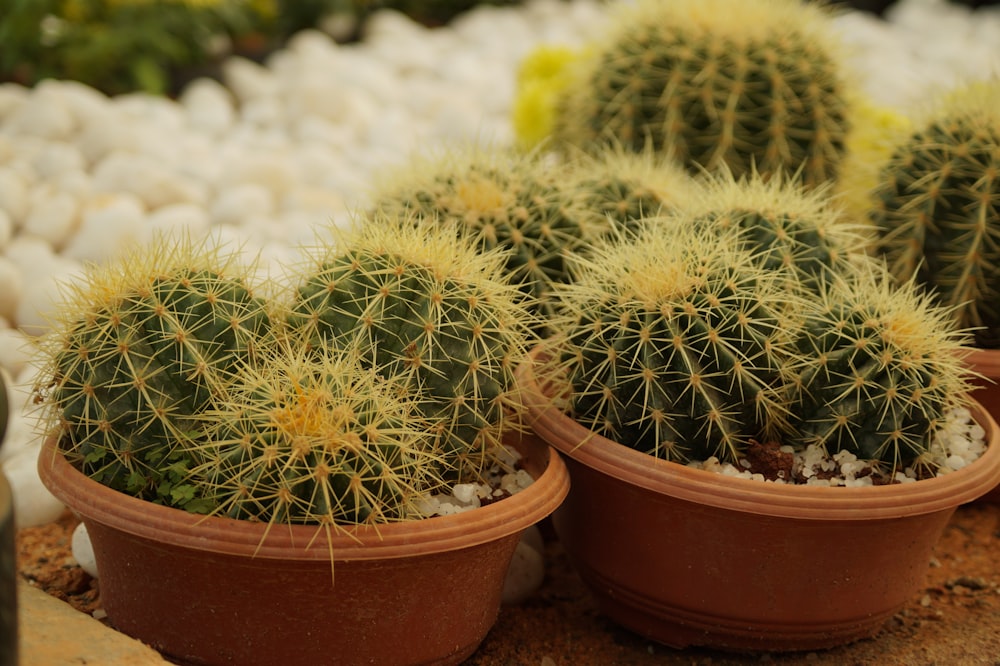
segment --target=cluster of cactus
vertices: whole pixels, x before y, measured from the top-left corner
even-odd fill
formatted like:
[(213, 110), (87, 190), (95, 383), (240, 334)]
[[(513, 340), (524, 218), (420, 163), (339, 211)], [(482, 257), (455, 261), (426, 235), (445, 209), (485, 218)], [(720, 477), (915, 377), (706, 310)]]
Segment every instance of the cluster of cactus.
[(291, 272), (286, 291), (271, 285), (268, 298), (256, 297), (246, 277), (254, 272), (214, 246), (163, 237), (117, 260), (93, 267), (81, 283), (70, 285), (61, 321), (39, 344), (40, 372), (34, 389), (46, 421), (71, 463), (102, 484), (137, 497), (192, 511), (270, 522), (309, 522), (329, 525), (385, 522), (421, 516), (421, 500), (447, 482), (482, 482), (495, 466), (509, 464), (504, 436), (521, 425), (514, 372), (533, 340), (531, 302), (507, 277), (502, 250), (482, 252), (470, 239), (426, 220), (377, 214), (365, 218), (336, 249), (326, 240), (300, 273)]
[(684, 206), (642, 220), (635, 234), (613, 237), (576, 262), (575, 281), (558, 289), (558, 336), (553, 342), (570, 387), (568, 411), (588, 428), (638, 450), (676, 462), (715, 458), (736, 464), (751, 440), (783, 442), (801, 448), (816, 444), (831, 453), (844, 450), (894, 470), (927, 463), (935, 432), (955, 407), (968, 398), (970, 375), (963, 362), (965, 337), (947, 312), (914, 286), (891, 283), (883, 264), (864, 255), (864, 237), (821, 192), (774, 179), (718, 177), (701, 181)]
[(225, 388), (239, 367), (255, 358), (260, 340), (271, 329), (268, 306), (247, 281), (251, 269), (207, 244), (199, 245), (185, 238), (159, 241), (132, 251), (118, 261), (91, 267), (80, 282), (69, 283), (62, 318), (40, 342), (44, 363), (34, 391), (49, 412), (48, 420), (57, 425), (62, 445), (71, 461), (89, 475), (112, 488), (158, 502), (194, 508), (200, 499), (192, 487), (183, 483), (191, 465), (184, 443), (200, 436), (200, 416)]
[(419, 417), (415, 402), (407, 397), (398, 377), (380, 375), (377, 368), (365, 367), (353, 350), (324, 348), (319, 354), (281, 344), (270, 348), (264, 362), (244, 368), (240, 381), (212, 412), (205, 442), (193, 451), (200, 463), (193, 472), (202, 478), (216, 513), (238, 519), (271, 522), (331, 525), (376, 524), (422, 517), (421, 498), (442, 484), (436, 476), (437, 462), (430, 441), (433, 424)]
[(725, 166), (737, 176), (751, 172), (796, 174), (806, 186), (836, 180), (850, 127), (850, 96), (826, 9), (796, 0), (677, 0), (670, 2), (642, 0), (619, 13), (618, 26), (577, 65), (576, 82), (559, 101), (553, 133), (558, 144), (588, 148), (614, 142), (638, 151), (649, 147), (666, 153), (696, 173)]
[(493, 464), (502, 448), (503, 432), (518, 426), (516, 419), (519, 403), (513, 372), (532, 344), (534, 320), (530, 304), (517, 285), (510, 282), (505, 267), (506, 254), (499, 250), (481, 251), (473, 240), (435, 222), (407, 215), (393, 216), (377, 212), (364, 220), (344, 243), (322, 248), (295, 276), (287, 317), (291, 328), (310, 348), (336, 347), (361, 349), (361, 362), (393, 375), (408, 376), (408, 389), (418, 397), (422, 415), (438, 424), (435, 450), (440, 458), (441, 475), (448, 479), (480, 475)]
[(443, 225), (454, 225), (460, 234), (474, 239), (484, 253), (498, 247), (505, 250), (507, 272), (533, 299), (541, 312), (552, 286), (569, 281), (568, 260), (576, 253), (585, 252), (593, 238), (603, 230), (606, 222), (596, 228), (591, 223), (595, 218), (569, 198), (550, 173), (551, 167), (535, 155), (526, 155), (503, 150), (487, 151), (473, 149), (452, 151), (444, 155), (417, 159), (383, 186), (375, 198), (374, 209), (390, 215), (404, 215), (435, 220)]
[(1000, 82), (983, 82), (959, 89), (938, 105), (908, 133), (895, 141), (891, 157), (883, 164), (873, 196), (871, 218), (879, 237), (877, 243), (898, 283), (915, 279), (944, 305), (953, 309), (961, 327), (973, 329), (977, 346), (988, 348), (1000, 347)]

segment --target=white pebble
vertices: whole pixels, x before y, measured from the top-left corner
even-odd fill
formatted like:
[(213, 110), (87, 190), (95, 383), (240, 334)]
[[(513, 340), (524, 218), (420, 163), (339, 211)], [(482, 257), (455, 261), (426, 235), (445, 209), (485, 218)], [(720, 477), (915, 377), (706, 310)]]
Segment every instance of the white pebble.
[(223, 86), (215, 80), (207, 78), (200, 78), (189, 84), (184, 90), (180, 97), (179, 101), (185, 108), (188, 117), (188, 121), (193, 128), (211, 135), (217, 135), (223, 133), (232, 125), (235, 114), (231, 93)]
[(38, 444), (18, 447), (16, 442), (5, 442), (4, 447), (11, 446), (16, 449), (14, 454), (4, 460), (2, 469), (12, 489), (15, 520), (18, 529), (46, 524), (56, 520), (66, 508), (43, 485), (37, 473), (37, 461), (40, 449)]
[(34, 190), (31, 210), (24, 224), (22, 231), (42, 239), (55, 248), (61, 248), (70, 236), (75, 232), (79, 219), (79, 204), (73, 195), (64, 191), (54, 191), (49, 188), (44, 187)]
[(28, 212), (30, 205), (30, 197), (28, 184), (23, 176), (13, 169), (0, 167), (0, 209), (4, 210), (15, 227), (22, 223)]
[(71, 542), (72, 555), (81, 568), (92, 577), (98, 578), (98, 572), (96, 558), (90, 538), (85, 523), (79, 523), (72, 533)]
[(98, 262), (116, 255), (124, 248), (134, 243), (143, 236), (143, 225), (146, 213), (142, 202), (133, 195), (125, 193), (101, 195), (85, 203), (83, 208), (79, 227), (75, 235), (67, 243), (63, 253), (66, 257), (85, 262)]
[(513, 605), (522, 603), (538, 590), (544, 579), (544, 557), (540, 552), (523, 540), (520, 540), (516, 547), (504, 581), (501, 599), (504, 604)]

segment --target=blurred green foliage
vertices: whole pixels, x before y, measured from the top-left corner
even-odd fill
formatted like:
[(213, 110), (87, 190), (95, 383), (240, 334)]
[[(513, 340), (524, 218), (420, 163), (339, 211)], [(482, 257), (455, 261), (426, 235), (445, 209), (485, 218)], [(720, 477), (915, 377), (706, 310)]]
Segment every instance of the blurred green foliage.
[[(157, 94), (174, 94), (190, 77), (208, 74), (227, 56), (236, 54), (259, 58), (283, 44), (292, 34), (304, 29), (321, 27), (326, 18), (336, 14), (360, 24), (371, 13), (383, 8), (396, 9), (427, 25), (439, 25), (479, 3), (473, 0), (240, 0), (4, 0), (5, 10), (0, 17), (0, 82), (11, 81), (30, 86), (45, 78), (71, 79), (83, 82), (108, 94), (142, 91)], [(493, 4), (513, 4), (517, 0), (493, 0)]]

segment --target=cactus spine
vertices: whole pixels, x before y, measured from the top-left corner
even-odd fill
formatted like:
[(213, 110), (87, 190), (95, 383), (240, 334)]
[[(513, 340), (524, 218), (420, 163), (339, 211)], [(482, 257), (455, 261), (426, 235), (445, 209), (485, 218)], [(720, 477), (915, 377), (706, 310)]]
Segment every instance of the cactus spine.
[(576, 86), (561, 101), (554, 132), (557, 142), (586, 147), (613, 140), (638, 151), (647, 146), (665, 152), (695, 172), (725, 165), (738, 177), (755, 167), (764, 175), (776, 172), (796, 173), (809, 185), (835, 180), (849, 128), (848, 95), (826, 11), (817, 5), (791, 0), (676, 0), (669, 2), (643, 0), (622, 10), (616, 30), (579, 67)]
[(735, 180), (729, 173), (721, 173), (713, 177), (701, 179), (682, 213), (688, 224), (722, 232), (735, 230), (743, 248), (754, 254), (755, 258), (765, 269), (784, 273), (799, 286), (816, 291), (838, 274), (853, 271), (852, 264), (864, 261), (868, 239), (861, 226), (850, 222), (829, 197), (828, 186), (807, 189), (779, 175), (766, 180), (755, 173)]
[(872, 218), (880, 236), (878, 244), (897, 280), (904, 283), (915, 276), (917, 281), (936, 295), (942, 305), (953, 308), (961, 328), (974, 328), (975, 342), (979, 347), (1000, 347), (1000, 82), (993, 81), (960, 89), (931, 112), (910, 134), (897, 143), (892, 155), (884, 166), (875, 191)]
[(81, 282), (67, 284), (62, 313), (49, 334), (40, 340), (41, 367), (34, 390), (69, 459), (96, 480), (115, 489), (162, 503), (184, 505), (194, 499), (192, 487), (181, 484), (190, 462), (181, 444), (200, 433), (199, 415), (223, 392), (238, 365), (255, 357), (260, 337), (270, 328), (267, 302), (256, 296), (245, 278), (250, 270), (209, 244), (196, 245), (188, 239), (159, 238), (115, 261), (89, 268)]
[(965, 335), (956, 329), (950, 311), (937, 306), (911, 282), (898, 287), (887, 273), (869, 265), (867, 270), (859, 270), (832, 283), (817, 307), (809, 311), (801, 343), (800, 380), (801, 402), (796, 409), (795, 442), (803, 446), (819, 444), (830, 453), (847, 449), (862, 459), (884, 462), (895, 471), (913, 465), (929, 464), (928, 450), (935, 432), (942, 426), (949, 411), (962, 403), (970, 388), (963, 358)]
[(559, 289), (564, 316), (556, 328), (566, 333), (559, 343), (573, 391), (571, 408), (575, 418), (597, 432), (633, 448), (673, 461), (699, 460), (714, 456), (733, 462), (749, 439), (782, 431), (787, 415), (781, 391), (789, 367), (785, 352), (799, 325), (785, 310), (797, 308), (798, 294), (782, 294), (773, 273), (756, 265), (751, 254), (739, 250), (736, 240), (664, 219), (652, 219), (633, 240), (605, 245), (581, 265), (576, 282)]
[(643, 218), (658, 216), (663, 212), (684, 206), (694, 185), (693, 179), (675, 163), (652, 151), (635, 152), (618, 146), (605, 148), (594, 153), (583, 153), (563, 166), (565, 174), (560, 173), (561, 188), (567, 197), (576, 199), (581, 214), (594, 217), (589, 226), (597, 230), (608, 227), (628, 233), (634, 232)]
[(351, 350), (324, 350), (320, 353), (274, 347), (261, 364), (242, 368), (240, 383), (210, 413), (212, 426), (207, 429), (206, 441), (193, 451), (202, 462), (193, 474), (204, 480), (217, 512), (228, 517), (272, 523), (303, 523), (325, 525), (375, 524), (421, 517), (419, 498), (439, 485), (434, 473), (437, 462), (430, 448), (432, 426), (416, 416), (416, 406), (404, 397), (398, 378), (383, 378), (376, 368), (364, 368)]
[(474, 239), (483, 252), (498, 248), (506, 249), (506, 270), (541, 306), (553, 285), (569, 280), (568, 257), (586, 250), (595, 233), (586, 222), (589, 218), (567, 198), (548, 174), (549, 168), (536, 156), (499, 151), (481, 152), (472, 147), (431, 158), (418, 159), (375, 196), (375, 207), (391, 215), (412, 214), (456, 226), (459, 232)]
[(387, 373), (409, 375), (409, 389), (419, 397), (424, 416), (441, 424), (438, 448), (443, 466), (442, 474), (450, 478), (480, 475), (495, 459), (505, 430), (517, 425), (518, 398), (512, 372), (526, 353), (534, 323), (523, 293), (508, 280), (501, 251), (480, 252), (472, 240), (430, 221), (378, 214), (363, 221), (337, 248), (320, 247), (311, 265), (298, 271), (288, 318), (292, 328), (316, 349), (328, 345), (361, 348), (362, 361)]

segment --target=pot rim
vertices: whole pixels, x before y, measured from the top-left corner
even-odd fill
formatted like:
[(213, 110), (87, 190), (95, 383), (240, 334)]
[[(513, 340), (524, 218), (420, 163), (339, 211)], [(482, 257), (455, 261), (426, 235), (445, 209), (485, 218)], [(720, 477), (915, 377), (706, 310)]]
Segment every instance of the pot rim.
[(551, 514), (562, 503), (569, 491), (569, 474), (560, 456), (540, 439), (526, 436), (511, 444), (543, 468), (532, 484), (511, 496), (485, 506), (455, 514), (373, 526), (338, 526), (328, 530), (324, 525), (278, 524), (271, 525), (223, 517), (193, 514), (180, 509), (155, 504), (112, 489), (93, 480), (72, 466), (58, 448), (56, 438), (51, 436), (43, 442), (38, 461), (38, 472), (43, 483), (53, 495), (82, 518), (139, 537), (179, 547), (225, 554), (270, 559), (353, 561), (391, 559), (433, 554), (481, 545), (518, 533)]
[(567, 457), (608, 476), (657, 493), (700, 504), (767, 516), (819, 520), (841, 520), (850, 521), (913, 516), (951, 509), (982, 496), (1000, 483), (1000, 428), (990, 414), (975, 400), (971, 406), (973, 418), (986, 432), (987, 449), (980, 458), (963, 468), (941, 476), (910, 483), (860, 487), (830, 487), (772, 483), (722, 475), (663, 460), (630, 448), (595, 433), (565, 414), (540, 387), (534, 372), (535, 358), (542, 352), (537, 347), (517, 369), (528, 424), (539, 436)]
[(971, 348), (971, 350), (964, 358), (965, 363), (975, 372), (981, 375), (992, 385), (1000, 381), (1000, 349), (978, 348)]

